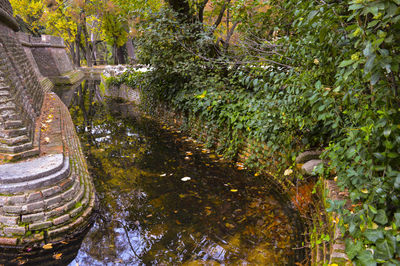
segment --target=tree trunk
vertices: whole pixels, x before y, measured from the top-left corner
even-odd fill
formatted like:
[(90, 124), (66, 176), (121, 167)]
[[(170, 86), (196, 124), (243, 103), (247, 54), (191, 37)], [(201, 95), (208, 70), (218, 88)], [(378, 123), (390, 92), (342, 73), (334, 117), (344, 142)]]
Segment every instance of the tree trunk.
[(91, 35), (91, 39), (92, 53), (92, 57), (94, 65), (97, 65), (97, 52), (96, 39), (94, 34), (92, 31)]
[(118, 64), (126, 64), (126, 44), (125, 44), (122, 46), (117, 47), (117, 54)]
[(80, 25), (78, 25), (76, 38), (75, 42), (76, 52), (76, 66), (79, 67), (81, 66), (80, 59), (81, 61), (80, 52), (80, 43), (81, 29)]
[(115, 44), (113, 44), (112, 50), (113, 64), (116, 65), (118, 64), (117, 51), (117, 45)]
[(84, 36), (85, 40), (85, 55), (88, 67), (92, 67), (93, 66), (92, 59), (92, 53), (90, 44), (88, 40), (89, 38), (86, 25), (86, 18), (84, 18), (83, 29)]

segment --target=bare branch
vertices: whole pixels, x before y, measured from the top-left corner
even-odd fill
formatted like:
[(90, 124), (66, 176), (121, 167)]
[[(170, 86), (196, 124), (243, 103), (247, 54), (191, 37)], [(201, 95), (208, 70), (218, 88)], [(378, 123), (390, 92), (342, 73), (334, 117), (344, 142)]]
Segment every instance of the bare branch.
[(211, 26), (210, 34), (213, 34), (216, 29), (222, 21), (222, 19), (228, 4), (229, 4), (231, 0), (227, 0), (223, 5), (217, 18), (217, 19), (212, 27)]

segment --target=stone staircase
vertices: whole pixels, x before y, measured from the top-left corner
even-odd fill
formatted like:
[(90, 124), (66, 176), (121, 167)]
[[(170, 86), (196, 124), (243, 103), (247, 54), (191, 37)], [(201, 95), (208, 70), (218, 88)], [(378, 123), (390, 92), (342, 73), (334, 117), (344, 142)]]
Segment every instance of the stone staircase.
[(2, 75), (0, 75), (0, 153), (13, 154), (17, 154), (25, 152), (33, 149), (33, 137), (30, 137), (30, 133), (27, 128), (24, 122), (18, 114), (18, 108), (15, 103), (15, 101), (10, 91), (10, 87), (6, 85), (3, 81)]

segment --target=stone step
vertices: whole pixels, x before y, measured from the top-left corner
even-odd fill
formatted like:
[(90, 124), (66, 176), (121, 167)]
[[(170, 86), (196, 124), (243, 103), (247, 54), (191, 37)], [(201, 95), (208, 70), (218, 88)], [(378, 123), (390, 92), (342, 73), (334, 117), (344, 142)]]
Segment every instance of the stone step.
[(5, 102), (0, 102), (0, 113), (1, 111), (10, 110), (15, 110), (16, 106), (15, 105), (12, 101), (7, 101)]
[(16, 163), (10, 164), (0, 165), (0, 183), (4, 184), (25, 182), (48, 176), (60, 171), (64, 166), (64, 164), (69, 164), (62, 154), (55, 154), (53, 155), (43, 156), (32, 160)]
[(5, 138), (13, 138), (28, 134), (27, 133), (27, 131), (26, 127), (21, 127), (23, 128), (16, 128), (3, 130), (0, 134)]
[(15, 137), (5, 138), (1, 140), (2, 144), (5, 144), (9, 146), (15, 146), (17, 145), (26, 143), (30, 141), (30, 139), (26, 135)]
[(56, 217), (64, 214), (67, 212), (71, 211), (76, 207), (77, 203), (81, 202), (81, 204), (85, 206), (83, 203), (87, 203), (89, 199), (86, 199), (85, 188), (79, 185), (79, 181), (74, 183), (74, 186), (68, 190), (57, 196), (47, 200), (48, 201), (52, 200), (52, 201), (57, 203), (47, 207), (52, 207), (45, 211), (45, 214), (48, 219), (52, 219)]
[[(17, 180), (18, 183), (9, 183), (14, 182), (14, 176), (8, 176), (5, 174), (3, 174), (4, 179), (2, 182), (6, 181), (10, 182), (3, 184), (0, 188), (0, 193), (15, 193), (34, 190), (40, 188), (49, 187), (58, 182), (68, 177), (70, 173), (70, 168), (69, 159), (70, 158), (66, 157), (63, 164), (63, 167), (56, 172), (51, 174), (52, 170), (45, 171), (46, 174), (31, 173), (30, 177), (28, 179), (24, 176), (20, 176)], [(28, 162), (23, 162), (21, 163), (13, 164), (17, 167), (14, 170), (18, 172), (22, 172), (20, 169), (21, 164)], [(36, 179), (31, 180), (32, 176), (36, 176)], [(0, 165), (1, 168), (6, 166)], [(24, 180), (30, 180), (28, 181), (22, 181)]]
[(7, 129), (12, 129), (19, 128), (23, 127), (23, 121), (21, 120), (9, 120), (5, 122), (4, 128)]
[(11, 100), (8, 96), (4, 96), (0, 95), (0, 103), (5, 103), (11, 101)]
[(16, 110), (7, 110), (9, 111), (0, 112), (0, 116), (1, 118), (0, 120), (5, 121), (18, 121), (20, 118), (21, 117), (14, 112)]
[(33, 148), (32, 142), (28, 142), (22, 144), (13, 146), (9, 146), (5, 144), (0, 143), (0, 153), (18, 153), (22, 152), (27, 151)]
[(29, 150), (33, 148), (32, 142), (28, 142), (22, 144), (11, 146), (4, 144), (0, 143), (0, 153), (18, 153)]
[(0, 96), (3, 97), (9, 97), (11, 95), (9, 90), (5, 89), (1, 90), (0, 91)]

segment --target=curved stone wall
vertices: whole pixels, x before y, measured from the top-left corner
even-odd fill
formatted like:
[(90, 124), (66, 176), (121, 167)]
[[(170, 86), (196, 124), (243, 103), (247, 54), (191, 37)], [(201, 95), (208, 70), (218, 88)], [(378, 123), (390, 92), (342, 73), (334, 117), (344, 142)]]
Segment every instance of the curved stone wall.
[(22, 34), (17, 34), (9, 24), (4, 22), (12, 20), (12, 10), (8, 1), (0, 0), (0, 164), (0, 246), (9, 248), (40, 247), (45, 244), (59, 242), (85, 231), (92, 222), (92, 214), (95, 204), (95, 192), (75, 129), (67, 108), (55, 94), (48, 90), (53, 86), (40, 73), (34, 53), (29, 53), (33, 43), (50, 50), (50, 54), (44, 54), (44, 61), (48, 55), (49, 63), (53, 58), (53, 49), (60, 49), (56, 58), (64, 57), (58, 64), (69, 63), (61, 69), (60, 73), (72, 69), (64, 48), (62, 39), (54, 37), (44, 36), (38, 39)]

